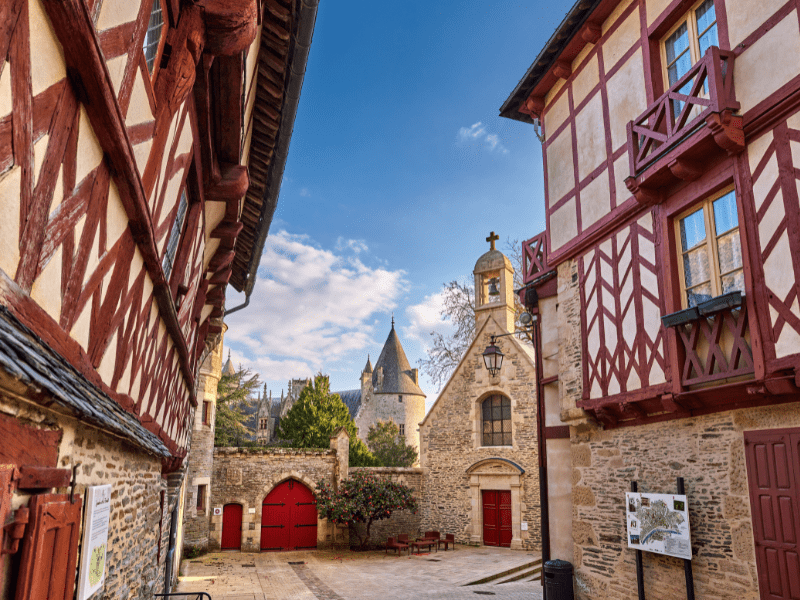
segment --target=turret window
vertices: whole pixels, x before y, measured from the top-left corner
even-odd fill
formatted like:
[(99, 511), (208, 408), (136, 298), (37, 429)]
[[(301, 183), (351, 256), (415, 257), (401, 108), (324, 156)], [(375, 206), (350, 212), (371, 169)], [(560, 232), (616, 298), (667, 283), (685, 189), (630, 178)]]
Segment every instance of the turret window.
[(506, 397), (498, 395), (493, 395), (486, 399), (482, 403), (482, 446), (512, 446), (511, 412), (510, 400)]
[(398, 396), (398, 401), (402, 403), (403, 401), (403, 396), (401, 395)]
[(404, 424), (399, 424), (399, 434), (402, 436), (406, 435), (405, 434), (404, 428)]

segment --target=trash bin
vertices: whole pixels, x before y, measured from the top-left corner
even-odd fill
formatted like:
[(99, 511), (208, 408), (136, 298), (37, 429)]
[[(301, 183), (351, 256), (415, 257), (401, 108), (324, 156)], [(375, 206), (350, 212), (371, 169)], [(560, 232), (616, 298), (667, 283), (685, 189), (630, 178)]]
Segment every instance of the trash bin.
[(574, 600), (573, 585), (573, 565), (569, 562), (558, 559), (546, 561), (543, 568), (544, 579), (544, 597), (548, 600)]

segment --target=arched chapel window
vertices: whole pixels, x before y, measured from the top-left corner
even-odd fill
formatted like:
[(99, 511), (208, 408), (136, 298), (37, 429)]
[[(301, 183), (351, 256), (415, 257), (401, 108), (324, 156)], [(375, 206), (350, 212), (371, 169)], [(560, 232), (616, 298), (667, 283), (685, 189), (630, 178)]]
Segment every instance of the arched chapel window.
[(512, 446), (511, 413), (510, 400), (506, 397), (498, 395), (494, 395), (485, 399), (482, 403), (482, 437), (482, 446)]

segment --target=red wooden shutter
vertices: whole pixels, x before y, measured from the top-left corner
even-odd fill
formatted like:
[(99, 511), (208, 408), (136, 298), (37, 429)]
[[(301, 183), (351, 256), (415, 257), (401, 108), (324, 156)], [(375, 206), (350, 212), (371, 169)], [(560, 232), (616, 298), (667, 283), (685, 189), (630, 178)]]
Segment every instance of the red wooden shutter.
[(745, 432), (747, 466), (760, 593), (763, 600), (791, 600), (800, 597), (800, 550), (797, 545), (800, 534), (799, 512), (800, 508), (800, 434), (784, 430), (751, 432)]
[(485, 490), (482, 493), (483, 507), (483, 529), (484, 545), (493, 546), (497, 546), (499, 542), (498, 533), (498, 512), (497, 499), (498, 493), (495, 491)]
[(71, 600), (73, 596), (81, 514), (82, 499), (76, 496), (75, 504), (70, 502), (68, 494), (43, 494), (33, 496), (29, 502), (30, 522), (23, 541), (20, 570), (17, 582), (16, 600)]

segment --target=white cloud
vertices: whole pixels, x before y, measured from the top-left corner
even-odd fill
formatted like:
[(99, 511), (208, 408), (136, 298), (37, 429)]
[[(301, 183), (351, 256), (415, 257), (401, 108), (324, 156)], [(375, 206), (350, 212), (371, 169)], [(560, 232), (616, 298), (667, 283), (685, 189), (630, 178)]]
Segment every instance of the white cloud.
[[(280, 231), (268, 236), (249, 307), (227, 318), (226, 346), (230, 343), (238, 353), (243, 364), (259, 373), (264, 380), (284, 380), (330, 370), (335, 362), (374, 343), (374, 324), (376, 314), (390, 312), (407, 288), (404, 271), (365, 265), (357, 255), (368, 250), (363, 241), (342, 239), (337, 252), (317, 247), (308, 236)], [(344, 256), (342, 250), (352, 251), (355, 255)]]
[(306, 189), (305, 187), (300, 189), (299, 195), (302, 197), (309, 197), (312, 195), (311, 194), (307, 187)]
[(489, 133), (484, 125), (480, 122), (476, 122), (471, 127), (461, 127), (458, 132), (457, 139), (459, 143), (463, 144), (482, 143), (485, 148), (491, 152), (498, 152), (504, 154), (509, 154), (508, 149), (502, 144), (498, 135), (493, 133)]
[(345, 239), (341, 236), (337, 238), (335, 249), (340, 251), (348, 249), (357, 254), (368, 251), (369, 249), (364, 240)]
[(431, 338), (431, 332), (437, 332), (446, 335), (452, 334), (455, 328), (451, 320), (442, 316), (444, 291), (426, 296), (423, 301), (417, 304), (407, 307), (405, 313), (410, 325), (403, 328), (404, 337), (417, 340), (426, 352), (430, 348)]

